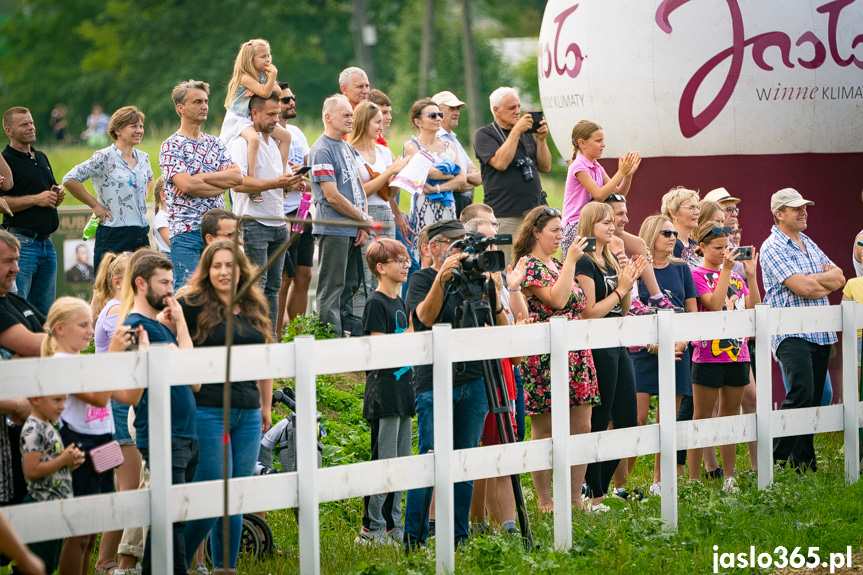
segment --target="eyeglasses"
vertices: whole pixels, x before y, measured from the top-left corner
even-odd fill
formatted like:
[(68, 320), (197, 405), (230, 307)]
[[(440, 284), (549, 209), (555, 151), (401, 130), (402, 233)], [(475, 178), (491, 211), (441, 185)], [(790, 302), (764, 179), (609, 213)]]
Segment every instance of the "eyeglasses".
[(490, 222), (491, 224), (495, 229), (495, 230), (499, 230), (501, 225), (500, 222), (496, 221), (492, 222)]
[(401, 267), (409, 267), (411, 264), (411, 260), (406, 258), (398, 258), (400, 259), (392, 260), (387, 260), (386, 263), (396, 263)]
[(723, 209), (728, 213), (733, 214), (739, 214), (740, 210), (737, 206), (728, 206)]
[(561, 210), (557, 208), (555, 208), (545, 207), (544, 210), (547, 215), (551, 217), (561, 217)]
[(445, 114), (444, 112), (429, 112), (428, 114), (427, 112), (427, 117), (433, 120), (437, 119), (441, 119), (442, 120), (444, 118)]
[(691, 204), (693, 205), (681, 206), (679, 207), (682, 209), (687, 209), (693, 211), (700, 211), (699, 208), (697, 204)]
[(293, 96), (288, 96), (280, 98), (281, 103), (285, 103), (286, 104), (296, 100), (296, 96), (292, 95)]
[(606, 197), (608, 198), (604, 201), (608, 203), (613, 202), (626, 202), (626, 197), (621, 194), (617, 193), (613, 193)]
[(678, 237), (678, 231), (674, 230), (660, 230), (660, 234), (666, 238), (677, 237)]

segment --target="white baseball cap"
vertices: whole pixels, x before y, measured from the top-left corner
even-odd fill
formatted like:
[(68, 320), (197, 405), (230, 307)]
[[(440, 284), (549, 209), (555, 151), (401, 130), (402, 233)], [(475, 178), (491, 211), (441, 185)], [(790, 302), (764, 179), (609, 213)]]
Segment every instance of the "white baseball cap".
[(436, 94), (431, 98), (438, 106), (445, 105), (451, 107), (465, 107), (467, 104), (460, 100), (450, 91), (443, 91)]

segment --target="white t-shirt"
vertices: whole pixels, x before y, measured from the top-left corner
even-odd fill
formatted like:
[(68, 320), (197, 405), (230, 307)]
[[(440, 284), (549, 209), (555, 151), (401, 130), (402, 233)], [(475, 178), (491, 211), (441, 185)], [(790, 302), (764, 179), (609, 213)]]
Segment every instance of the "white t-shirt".
[[(375, 159), (374, 163), (370, 164), (358, 153), (355, 161), (362, 183), (364, 184), (372, 180), (372, 176), (369, 171), (369, 167), (375, 174), (381, 174), (393, 163), (392, 152), (387, 148), (379, 144), (375, 144)], [(367, 197), (368, 205), (373, 206), (389, 206), (389, 202), (385, 200), (377, 193)]]
[(170, 253), (170, 245), (165, 242), (158, 230), (164, 228), (169, 228), (169, 224), (166, 210), (161, 210), (155, 214), (153, 222), (154, 236), (158, 250), (164, 253)]
[[(62, 425), (67, 426), (79, 434), (97, 435), (111, 434), (115, 433), (114, 420), (110, 400), (104, 408), (96, 407), (86, 403), (70, 394), (67, 398), (65, 408), (60, 418)], [(79, 354), (71, 354), (63, 352), (56, 352), (53, 357), (79, 357)]]
[[(251, 202), (250, 194), (231, 192), (232, 210), (237, 216), (250, 216), (256, 218), (275, 218), (279, 220), (266, 220), (258, 219), (258, 223), (265, 226), (278, 227), (286, 225), (283, 219), (284, 214), (282, 208), (283, 192), (281, 188), (275, 188), (261, 192), (264, 201), (258, 202)], [(278, 178), (283, 172), (281, 158), (279, 151), (278, 144), (274, 138), (268, 137), (265, 141), (262, 135), (258, 133), (260, 142), (255, 169), (255, 178), (263, 180), (272, 180)], [(235, 137), (228, 146), (229, 153), (241, 170), (244, 176), (248, 175), (248, 162), (247, 151), (248, 143), (241, 137)]]
[[(289, 152), (289, 162), (304, 165), (306, 156), (309, 156), (310, 148), (307, 139), (301, 130), (295, 126), (287, 124), (286, 128), (291, 135), (291, 144)], [(292, 189), (283, 200), (283, 209), (285, 215), (298, 209), (301, 199), (301, 192)]]

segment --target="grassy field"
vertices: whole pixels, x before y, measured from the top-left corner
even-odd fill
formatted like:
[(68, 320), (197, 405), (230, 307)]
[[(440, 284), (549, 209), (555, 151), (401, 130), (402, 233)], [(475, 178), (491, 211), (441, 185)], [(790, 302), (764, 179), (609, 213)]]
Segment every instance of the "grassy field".
[[(816, 437), (820, 472), (803, 475), (777, 470), (772, 488), (758, 492), (755, 474), (751, 472), (745, 447), (739, 446), (737, 460), (741, 493), (737, 496), (723, 495), (719, 480), (698, 484), (680, 483), (679, 528), (675, 533), (663, 532), (659, 497), (631, 503), (610, 502), (613, 511), (597, 516), (573, 511), (573, 549), (567, 553), (553, 551), (553, 516), (538, 512), (530, 474), (521, 477), (538, 549), (526, 554), (519, 539), (499, 535), (474, 538), (456, 557), (456, 573), (544, 573), (697, 574), (713, 572), (714, 546), (718, 546), (718, 553), (747, 553), (752, 545), (758, 553), (773, 553), (777, 546), (786, 546), (789, 555), (799, 545), (804, 556), (814, 546), (825, 561), (829, 552), (844, 552), (849, 545), (857, 554), (863, 545), (863, 483), (848, 486), (843, 479), (843, 452), (841, 432)], [(360, 530), (362, 500), (352, 499), (321, 505), (321, 571), (328, 574), (431, 574), (435, 571), (434, 553), (405, 555), (397, 550), (364, 547), (353, 542)], [(326, 439), (325, 465), (368, 460), (368, 429), (361, 417), (362, 374), (320, 378), (318, 400), (329, 435)], [(270, 512), (267, 518), (282, 556), (259, 560), (241, 559), (239, 573), (286, 574), (299, 572), (298, 528), (292, 510)], [(653, 456), (640, 457), (631, 482), (646, 491), (652, 477)], [(723, 573), (773, 573), (773, 569), (719, 569)], [(803, 570), (807, 573), (828, 573), (824, 570)], [(854, 557), (855, 564), (863, 563), (863, 557)]]
[[(65, 174), (75, 166), (89, 158), (94, 150), (85, 146), (60, 146), (40, 148), (37, 142), (37, 148), (45, 152), (50, 160), (56, 180), (60, 182)], [(566, 165), (556, 162), (551, 173), (542, 175), (543, 186), (549, 195), (549, 204), (562, 207), (564, 182), (566, 173)], [(162, 141), (171, 134), (146, 135), (139, 149), (148, 154), (154, 175), (157, 179), (160, 174), (158, 162), (159, 151)], [(396, 154), (400, 153), (401, 145), (397, 143), (406, 141), (409, 137), (408, 132), (391, 134), (388, 139)], [(322, 129), (317, 125), (301, 126), (310, 144), (314, 142), (322, 133)], [(408, 212), (410, 199), (408, 194), (401, 194), (400, 205), (403, 211)], [(67, 206), (82, 205), (69, 193), (63, 205)], [(475, 202), (482, 202), (482, 187), (475, 190)], [(94, 192), (91, 182), (86, 182), (85, 187), (93, 194)], [(479, 163), (473, 158), (478, 168)]]

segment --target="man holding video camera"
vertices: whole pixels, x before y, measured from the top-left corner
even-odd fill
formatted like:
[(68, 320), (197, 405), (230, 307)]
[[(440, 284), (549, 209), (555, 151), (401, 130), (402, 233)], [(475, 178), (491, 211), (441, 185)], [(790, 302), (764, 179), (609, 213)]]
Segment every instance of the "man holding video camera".
[[(552, 166), (552, 158), (547, 142), (548, 128), (540, 112), (521, 114), (521, 104), (517, 90), (509, 87), (500, 87), (490, 94), (489, 100), (494, 122), (475, 131), (474, 148), (480, 162), (485, 204), (491, 206), (500, 223), (500, 233), (515, 234), (526, 212), (539, 205), (546, 203), (538, 173), (549, 173)], [(511, 258), (511, 246), (500, 246), (509, 262)]]
[[(466, 300), (455, 281), (453, 271), (462, 267), (461, 261), (469, 256), (456, 248), (449, 256), (450, 245), (466, 237), (466, 230), (460, 220), (443, 220), (427, 226), (432, 266), (418, 271), (411, 276), (407, 296), (414, 331), (430, 330), (434, 324), (444, 322), (458, 329), (457, 311)], [(453, 449), (473, 448), (478, 445), (488, 407), (488, 402), (480, 361), (453, 363)], [(434, 449), (433, 407), (433, 365), (416, 366), (414, 380), (420, 455)], [(408, 492), (405, 519), (406, 545), (409, 549), (424, 545), (428, 532), (428, 489), (416, 489)], [(465, 542), (469, 534), (469, 512), (474, 482), (468, 481), (454, 484), (455, 545)], [(505, 326), (508, 322), (505, 311), (498, 303), (494, 321)]]

